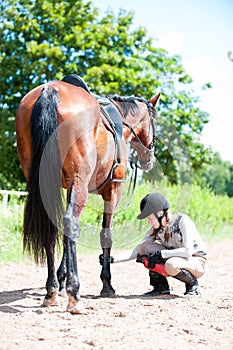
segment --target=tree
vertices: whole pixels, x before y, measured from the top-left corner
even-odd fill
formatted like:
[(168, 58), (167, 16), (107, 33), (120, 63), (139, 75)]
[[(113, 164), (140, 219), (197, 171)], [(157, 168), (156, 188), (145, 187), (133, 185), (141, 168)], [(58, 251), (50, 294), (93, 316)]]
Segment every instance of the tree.
[(229, 164), (228, 162), (229, 166), (229, 172), (230, 174), (229, 179), (226, 186), (226, 192), (229, 197), (233, 197), (233, 164)]
[[(132, 29), (134, 13), (121, 10), (116, 18), (111, 9), (101, 19), (97, 10), (90, 1), (73, 0), (67, 1), (39, 0), (5, 0), (4, 5), (4, 11), (1, 12), (0, 63), (2, 67), (0, 79), (1, 94), (0, 99), (2, 132), (1, 137), (1, 150), (7, 149), (6, 154), (15, 166), (14, 177), (10, 178), (11, 166), (2, 167), (6, 162), (5, 156), (0, 160), (5, 179), (10, 179), (10, 186), (17, 187), (22, 178), (22, 174), (17, 160), (13, 119), (19, 100), (30, 90), (36, 86), (53, 79), (60, 79), (66, 74), (75, 73), (83, 77), (93, 91), (98, 94), (105, 95), (112, 93), (141, 96), (148, 99), (158, 92), (162, 93), (160, 102), (157, 135), (156, 155), (165, 173), (174, 182), (178, 182), (179, 165), (180, 154), (188, 154), (188, 160), (193, 168), (197, 168), (207, 160), (208, 152), (200, 142), (199, 137), (204, 125), (208, 122), (208, 115), (198, 108), (198, 99), (193, 93), (191, 87), (192, 80), (182, 67), (181, 56), (170, 56), (165, 50), (154, 47), (152, 38), (148, 38), (146, 29), (142, 27)], [(154, 175), (153, 170), (148, 176), (149, 180), (153, 181)], [(6, 135), (10, 137), (6, 143)]]
[(208, 186), (214, 193), (219, 195), (223, 195), (227, 194), (229, 197), (233, 197), (233, 166), (230, 162), (222, 160), (219, 153), (215, 152), (213, 158), (210, 164), (204, 166), (196, 172), (195, 177), (196, 182), (201, 186), (204, 187)]

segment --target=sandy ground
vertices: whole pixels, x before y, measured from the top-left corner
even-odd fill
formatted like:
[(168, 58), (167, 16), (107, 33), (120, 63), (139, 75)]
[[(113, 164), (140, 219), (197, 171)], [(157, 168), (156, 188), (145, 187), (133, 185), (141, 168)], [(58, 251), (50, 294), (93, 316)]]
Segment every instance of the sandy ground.
[(201, 289), (201, 297), (183, 298), (184, 284), (172, 278), (168, 278), (173, 293), (169, 296), (146, 298), (141, 295), (150, 289), (148, 272), (143, 266), (134, 261), (118, 264), (112, 264), (112, 283), (118, 295), (116, 298), (100, 298), (101, 282), (99, 278), (100, 268), (98, 261), (98, 255), (85, 255), (79, 256), (79, 267), (81, 282), (81, 295), (85, 304), (87, 315), (72, 315), (65, 311), (67, 302), (65, 298), (60, 298), (60, 306), (45, 308), (41, 306), (45, 292), (44, 286), (47, 276), (47, 271), (45, 267), (39, 267), (33, 264), (29, 265), (11, 263), (0, 267), (0, 350), (59, 349), (65, 350), (78, 349), (91, 349), (118, 350), (122, 349), (145, 350), (153, 349), (160, 350), (175, 350), (224, 349), (228, 350), (233, 349), (233, 296), (232, 259), (233, 241), (207, 244), (209, 249), (209, 260), (207, 272), (199, 281)]

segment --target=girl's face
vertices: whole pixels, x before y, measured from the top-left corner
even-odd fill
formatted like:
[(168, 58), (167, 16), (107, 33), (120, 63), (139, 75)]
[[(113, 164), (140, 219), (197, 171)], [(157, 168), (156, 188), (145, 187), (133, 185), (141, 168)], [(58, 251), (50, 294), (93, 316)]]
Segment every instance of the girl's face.
[[(153, 213), (148, 216), (147, 217), (147, 218), (149, 225), (153, 227), (154, 229), (158, 229), (160, 225), (159, 221), (158, 220), (154, 214)], [(157, 212), (158, 217), (162, 216), (163, 215), (163, 211), (162, 210)], [(162, 224), (164, 219), (163, 217)]]

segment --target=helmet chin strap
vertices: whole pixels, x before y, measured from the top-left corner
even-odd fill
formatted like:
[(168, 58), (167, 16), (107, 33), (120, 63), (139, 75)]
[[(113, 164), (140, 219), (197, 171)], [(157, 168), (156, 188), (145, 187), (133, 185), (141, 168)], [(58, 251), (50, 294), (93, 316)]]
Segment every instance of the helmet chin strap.
[(155, 217), (156, 217), (160, 225), (158, 229), (160, 230), (163, 226), (162, 223), (163, 218), (164, 218), (167, 211), (167, 209), (163, 209), (163, 214), (160, 216), (157, 215), (157, 213), (155, 213)]

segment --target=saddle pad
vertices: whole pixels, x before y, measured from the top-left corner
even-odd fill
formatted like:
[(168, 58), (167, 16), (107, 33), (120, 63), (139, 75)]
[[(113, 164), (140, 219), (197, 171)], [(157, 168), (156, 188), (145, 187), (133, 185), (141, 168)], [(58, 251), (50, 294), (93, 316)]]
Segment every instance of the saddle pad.
[(108, 121), (115, 132), (116, 133), (116, 137), (120, 139), (122, 138), (123, 130), (121, 117), (119, 112), (115, 106), (107, 99), (108, 103), (108, 105), (105, 100), (104, 103), (101, 103), (101, 100), (97, 101), (100, 103), (101, 107), (101, 109), (105, 111), (104, 115)]

